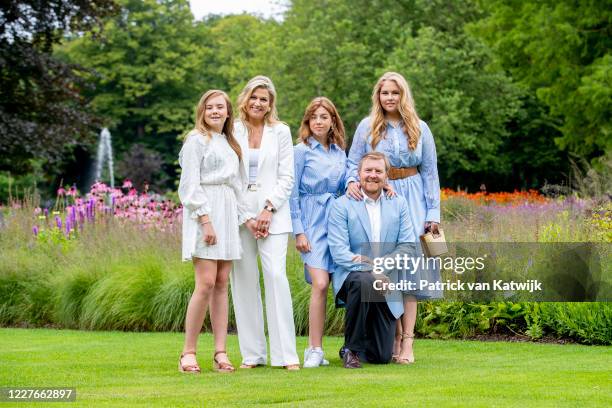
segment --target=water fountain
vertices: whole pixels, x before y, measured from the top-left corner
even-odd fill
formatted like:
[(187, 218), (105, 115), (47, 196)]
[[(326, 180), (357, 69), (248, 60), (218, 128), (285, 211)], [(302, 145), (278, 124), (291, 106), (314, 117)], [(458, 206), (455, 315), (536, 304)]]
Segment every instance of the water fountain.
[(97, 152), (96, 166), (95, 181), (102, 181), (102, 174), (105, 162), (108, 163), (108, 169), (110, 185), (111, 188), (114, 188), (113, 156), (112, 151), (111, 136), (110, 132), (107, 128), (103, 128), (100, 135)]

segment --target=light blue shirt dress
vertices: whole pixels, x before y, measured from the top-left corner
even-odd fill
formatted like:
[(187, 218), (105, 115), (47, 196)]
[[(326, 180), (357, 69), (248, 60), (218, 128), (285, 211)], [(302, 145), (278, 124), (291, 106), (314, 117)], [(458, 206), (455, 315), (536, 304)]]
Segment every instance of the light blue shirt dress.
[[(311, 252), (301, 254), (304, 264), (314, 268), (324, 269), (330, 273), (333, 273), (333, 261), (329, 249), (327, 239), (327, 225), (329, 212), (331, 205), (338, 196), (344, 194), (346, 167), (347, 160), (345, 151), (340, 148), (335, 144), (330, 144), (328, 151), (313, 137), (308, 138), (309, 145), (302, 143), (297, 144), (294, 148), (295, 182), (290, 201), (291, 216), (294, 236), (304, 232), (311, 245)], [(304, 271), (306, 281), (311, 284), (311, 280), (305, 266)]]

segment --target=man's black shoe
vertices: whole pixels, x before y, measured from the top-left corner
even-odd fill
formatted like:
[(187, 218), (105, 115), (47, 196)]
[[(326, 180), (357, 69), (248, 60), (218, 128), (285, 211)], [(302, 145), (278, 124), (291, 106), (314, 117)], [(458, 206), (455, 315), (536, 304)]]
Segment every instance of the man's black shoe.
[(362, 368), (358, 355), (347, 349), (344, 355), (343, 361), (344, 363), (344, 368), (354, 369), (355, 368)]

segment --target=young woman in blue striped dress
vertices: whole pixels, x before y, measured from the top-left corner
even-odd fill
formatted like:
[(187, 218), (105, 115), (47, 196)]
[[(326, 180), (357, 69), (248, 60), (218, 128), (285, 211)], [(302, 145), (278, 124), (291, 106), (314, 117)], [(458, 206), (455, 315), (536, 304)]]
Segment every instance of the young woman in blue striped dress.
[(305, 278), (312, 286), (309, 310), (309, 347), (305, 350), (304, 367), (311, 368), (329, 364), (323, 357), (322, 340), (325, 321), (327, 293), (330, 280), (329, 274), (333, 272), (333, 263), (327, 241), (327, 222), (329, 210), (337, 195), (344, 194), (346, 163), (344, 125), (333, 103), (326, 97), (317, 97), (307, 106), (299, 131), (300, 142), (294, 148), (295, 182), (290, 201), (293, 230), (296, 240), (296, 248), (301, 254), (304, 265)]
[[(408, 83), (401, 74), (393, 72), (387, 72), (381, 76), (374, 87), (372, 98), (372, 107), (370, 115), (362, 120), (355, 133), (348, 157), (347, 195), (358, 200), (363, 199), (357, 174), (357, 167), (360, 160), (367, 152), (378, 151), (385, 153), (392, 166), (388, 174), (389, 182), (395, 193), (404, 197), (409, 205), (410, 217), (417, 237), (427, 230), (438, 232), (440, 220), (440, 190), (437, 163), (436, 145), (431, 131), (426, 123), (419, 119)], [(403, 292), (405, 313), (397, 323), (396, 341), (394, 349), (394, 360), (403, 364), (414, 363), (413, 343), (417, 309), (417, 299), (429, 299), (442, 297), (440, 291), (419, 290)], [(420, 268), (416, 275), (409, 275), (405, 279), (413, 279), (417, 276), (430, 282), (440, 280), (440, 272), (437, 268), (429, 269)]]

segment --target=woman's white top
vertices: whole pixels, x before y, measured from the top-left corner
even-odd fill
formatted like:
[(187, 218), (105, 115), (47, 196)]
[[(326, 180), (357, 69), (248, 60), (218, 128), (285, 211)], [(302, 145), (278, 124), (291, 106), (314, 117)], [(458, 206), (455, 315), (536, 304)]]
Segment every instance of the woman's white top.
[(255, 149), (249, 148), (249, 184), (255, 184), (257, 179), (257, 173), (259, 157), (259, 149)]

